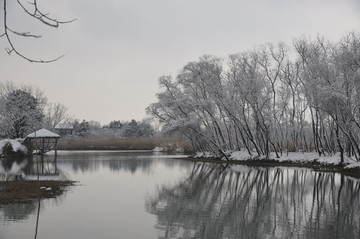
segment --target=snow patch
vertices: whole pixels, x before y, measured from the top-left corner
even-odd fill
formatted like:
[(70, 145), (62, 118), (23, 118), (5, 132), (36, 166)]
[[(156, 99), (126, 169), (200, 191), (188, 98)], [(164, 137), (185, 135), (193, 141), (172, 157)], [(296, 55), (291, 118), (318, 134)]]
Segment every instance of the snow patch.
[(344, 168), (348, 168), (346, 169), (354, 168), (360, 168), (360, 162), (353, 162), (351, 163)]
[(4, 146), (8, 143), (10, 143), (12, 147), (12, 151), (15, 152), (21, 151), (22, 152), (25, 154), (27, 153), (27, 147), (22, 144), (23, 140), (21, 139), (3, 139), (5, 140), (0, 140), (0, 155), (2, 154)]
[(26, 136), (26, 138), (59, 138), (61, 137), (57, 134), (43, 128), (41, 129), (36, 131)]
[(211, 158), (216, 157), (215, 155), (210, 152), (197, 152), (194, 157), (195, 158)]
[(163, 152), (164, 150), (164, 148), (160, 147), (155, 147), (153, 150), (153, 152)]
[[(290, 152), (288, 153), (283, 153), (283, 155), (277, 158), (275, 153), (271, 153), (269, 156), (269, 160), (274, 160), (280, 162), (289, 162), (298, 163), (315, 162), (323, 164), (333, 165), (337, 165), (341, 163), (340, 157), (339, 153), (333, 155), (321, 156), (321, 157), (315, 152)], [(240, 161), (256, 159), (259, 160), (265, 160), (266, 158), (265, 156), (261, 156), (261, 157), (250, 155), (247, 151), (243, 150), (241, 151), (237, 151), (230, 153), (229, 159), (234, 160), (238, 160)], [(356, 162), (354, 158), (345, 157), (343, 162), (347, 165), (346, 168), (353, 168), (360, 167), (360, 162)]]
[(237, 151), (230, 153), (230, 157), (228, 157), (232, 160), (239, 160), (243, 161), (244, 160), (248, 160), (254, 158), (254, 156), (251, 156), (248, 152), (241, 150), (243, 151)]

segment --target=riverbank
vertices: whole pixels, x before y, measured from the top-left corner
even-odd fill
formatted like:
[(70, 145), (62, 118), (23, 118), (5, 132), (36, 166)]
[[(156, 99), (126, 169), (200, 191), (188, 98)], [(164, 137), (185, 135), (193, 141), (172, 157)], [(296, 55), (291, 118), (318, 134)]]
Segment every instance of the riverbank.
[(274, 153), (270, 153), (269, 158), (263, 157), (259, 157), (250, 155), (246, 152), (242, 151), (228, 153), (228, 159), (212, 157), (207, 154), (199, 154), (185, 159), (191, 161), (235, 165), (241, 165), (263, 167), (299, 167), (310, 168), (316, 171), (327, 172), (334, 172), (358, 178), (360, 178), (360, 162), (358, 162), (354, 159), (349, 157), (345, 157), (343, 165), (340, 161), (340, 155), (337, 154), (333, 155), (319, 157), (318, 153), (308, 152), (301, 153), (299, 152), (293, 152), (284, 154), (278, 158)]
[(51, 198), (55, 198), (61, 195), (67, 191), (70, 186), (75, 186), (77, 182), (73, 181), (56, 181), (48, 180), (46, 181), (6, 181), (0, 182), (0, 205), (6, 204), (19, 203), (30, 203), (34, 200)]

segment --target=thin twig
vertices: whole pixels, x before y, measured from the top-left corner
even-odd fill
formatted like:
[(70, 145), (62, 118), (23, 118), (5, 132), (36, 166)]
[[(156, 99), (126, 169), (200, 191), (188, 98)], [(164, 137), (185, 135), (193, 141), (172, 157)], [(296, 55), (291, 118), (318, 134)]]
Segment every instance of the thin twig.
[(41, 36), (39, 35), (34, 35), (29, 32), (18, 32), (13, 30), (9, 28), (7, 28), (9, 31), (16, 35), (24, 37), (30, 37), (37, 38), (41, 38)]
[(30, 16), (36, 19), (49, 26), (57, 28), (61, 24), (71, 23), (72, 22), (78, 20), (76, 19), (71, 20), (69, 21), (62, 21), (58, 20), (55, 18), (48, 17), (49, 13), (45, 14), (40, 11), (37, 5), (37, 4), (36, 0), (35, 0), (32, 2), (27, 2), (32, 5), (33, 5), (34, 9), (34, 12), (32, 13), (22, 4), (20, 0), (17, 0), (18, 3), (25, 12)]
[[(11, 33), (18, 36), (25, 37), (39, 38), (42, 36), (32, 34), (29, 32), (20, 32), (13, 30), (8, 27), (7, 18), (7, 0), (4, 0), (3, 10), (4, 12), (4, 19), (3, 23), (4, 29), (4, 33), (0, 35), (0, 37), (6, 37), (9, 47), (5, 50), (10, 56), (13, 52), (20, 57), (32, 63), (50, 63), (61, 59), (65, 55), (49, 60), (41, 60), (32, 59), (26, 56), (19, 51), (17, 49), (14, 45), (10, 36), (10, 32)], [(34, 9), (33, 13), (28, 10), (19, 0), (17, 0), (18, 3), (25, 12), (30, 16), (40, 21), (44, 24), (49, 26), (57, 28), (61, 24), (70, 23), (78, 19), (74, 19), (69, 21), (60, 21), (54, 18), (48, 17), (48, 14), (43, 14), (38, 8), (36, 0), (33, 0), (33, 2), (27, 2), (32, 5), (33, 5)]]

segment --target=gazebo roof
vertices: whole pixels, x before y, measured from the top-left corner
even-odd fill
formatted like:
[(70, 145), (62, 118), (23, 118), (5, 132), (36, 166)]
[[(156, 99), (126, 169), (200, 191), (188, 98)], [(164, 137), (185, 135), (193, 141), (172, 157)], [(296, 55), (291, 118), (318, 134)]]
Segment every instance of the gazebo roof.
[(26, 138), (59, 138), (61, 137), (57, 134), (43, 128), (41, 129), (40, 129), (26, 136)]

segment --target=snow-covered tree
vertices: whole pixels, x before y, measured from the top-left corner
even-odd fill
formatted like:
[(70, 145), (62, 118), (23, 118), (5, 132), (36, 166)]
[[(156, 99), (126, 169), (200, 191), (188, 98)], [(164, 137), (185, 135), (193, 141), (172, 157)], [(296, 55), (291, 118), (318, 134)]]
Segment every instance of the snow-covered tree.
[(74, 131), (75, 135), (82, 137), (88, 136), (90, 132), (89, 133), (90, 127), (90, 123), (88, 121), (84, 120), (80, 123), (80, 122), (76, 120), (74, 123)]
[(125, 122), (123, 125), (123, 128), (122, 137), (148, 137), (153, 135), (154, 134), (154, 130), (150, 124), (145, 122), (137, 122), (137, 121), (133, 119), (129, 122)]
[(159, 83), (163, 91), (157, 95), (158, 101), (147, 108), (147, 112), (156, 117), (167, 131), (179, 131), (191, 140), (196, 151), (207, 151), (226, 156), (226, 151), (244, 149), (253, 154), (269, 156), (270, 151), (279, 155), (286, 151), (307, 150), (315, 150), (321, 155), (340, 152), (342, 160), (346, 151), (348, 156), (360, 157), (359, 143), (360, 139), (360, 39), (358, 34), (350, 33), (337, 43), (331, 43), (322, 38), (296, 40), (292, 49), (281, 43), (275, 46), (266, 45), (254, 50), (233, 55), (223, 59), (212, 56), (203, 56), (199, 60), (186, 64), (175, 78), (168, 76), (161, 77)]
[(120, 120), (113, 120), (115, 121), (111, 121), (108, 126), (108, 128), (113, 129), (120, 129), (124, 126), (123, 123), (122, 124)]
[(22, 138), (32, 131), (37, 130), (41, 126), (43, 117), (44, 117), (42, 109), (40, 106), (38, 99), (33, 96), (29, 93), (25, 91), (17, 89), (18, 90), (11, 91), (6, 97), (1, 99), (1, 105), (0, 126), (2, 131), (4, 135), (10, 138)]

